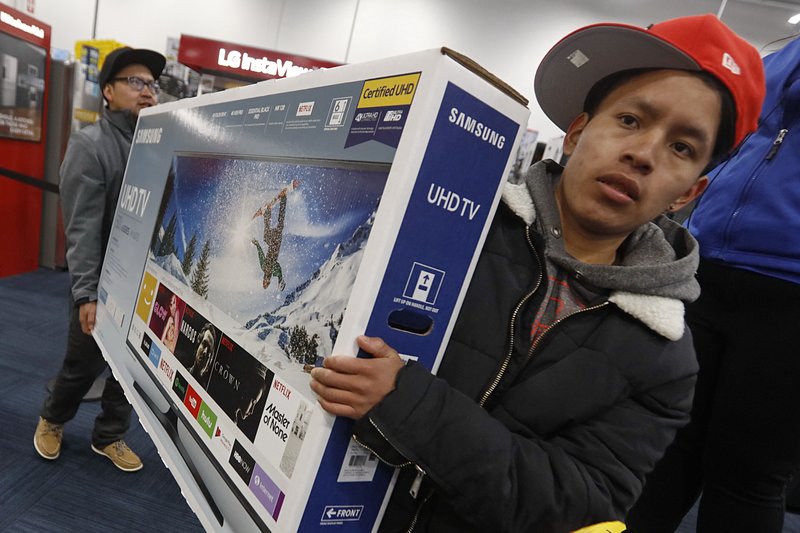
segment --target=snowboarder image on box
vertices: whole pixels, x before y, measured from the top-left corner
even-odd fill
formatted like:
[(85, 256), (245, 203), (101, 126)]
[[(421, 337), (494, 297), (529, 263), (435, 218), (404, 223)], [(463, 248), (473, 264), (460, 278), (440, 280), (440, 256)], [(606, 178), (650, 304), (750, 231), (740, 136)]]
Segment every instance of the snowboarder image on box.
[[(271, 200), (253, 215), (253, 219), (261, 215), (264, 221), (264, 243), (268, 246), (266, 255), (256, 239), (250, 240), (256, 248), (258, 253), (260, 266), (264, 274), (262, 285), (265, 290), (269, 287), (272, 277), (277, 277), (280, 292), (285, 289), (285, 283), (281, 266), (278, 262), (278, 258), (282, 241), (286, 209), (287, 193), (298, 188), (300, 182), (295, 178), (290, 185), (283, 189)], [(280, 201), (277, 226), (272, 227), (272, 206)]]

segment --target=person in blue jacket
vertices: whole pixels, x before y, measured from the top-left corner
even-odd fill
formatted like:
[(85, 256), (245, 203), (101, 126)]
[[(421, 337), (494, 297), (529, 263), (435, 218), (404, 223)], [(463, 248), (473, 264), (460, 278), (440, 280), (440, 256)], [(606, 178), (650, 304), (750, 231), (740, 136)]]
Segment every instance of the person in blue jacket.
[(647, 479), (645, 490), (627, 519), (630, 531), (653, 533), (674, 531), (701, 493), (697, 532), (782, 532), (786, 487), (800, 465), (800, 220), (800, 38), (764, 59), (767, 89), (758, 128), (731, 158), (709, 174), (710, 184), (687, 222), (690, 231), (700, 243), (701, 261), (698, 274), (702, 295), (687, 311), (700, 367), (690, 424), (680, 431), (672, 447)]

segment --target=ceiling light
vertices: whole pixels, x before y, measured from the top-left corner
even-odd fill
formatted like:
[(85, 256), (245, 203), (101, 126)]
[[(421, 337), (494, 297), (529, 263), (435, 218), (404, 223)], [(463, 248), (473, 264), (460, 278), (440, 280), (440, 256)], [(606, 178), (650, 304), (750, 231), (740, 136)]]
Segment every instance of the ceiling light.
[(797, 14), (788, 19), (788, 21), (789, 23), (794, 25), (800, 23), (800, 14)]

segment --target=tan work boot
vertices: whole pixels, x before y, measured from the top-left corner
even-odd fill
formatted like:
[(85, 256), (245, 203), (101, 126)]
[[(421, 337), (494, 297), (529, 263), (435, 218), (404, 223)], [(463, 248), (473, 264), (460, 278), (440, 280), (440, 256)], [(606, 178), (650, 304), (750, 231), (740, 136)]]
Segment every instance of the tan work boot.
[(93, 445), (91, 446), (92, 450), (101, 455), (108, 457), (116, 467), (126, 472), (134, 472), (140, 470), (143, 466), (140, 459), (127, 445), (123, 440), (118, 440), (101, 449), (99, 449)]
[(45, 459), (54, 460), (59, 457), (63, 433), (63, 424), (58, 424), (52, 423), (40, 417), (34, 437), (34, 446), (39, 455)]

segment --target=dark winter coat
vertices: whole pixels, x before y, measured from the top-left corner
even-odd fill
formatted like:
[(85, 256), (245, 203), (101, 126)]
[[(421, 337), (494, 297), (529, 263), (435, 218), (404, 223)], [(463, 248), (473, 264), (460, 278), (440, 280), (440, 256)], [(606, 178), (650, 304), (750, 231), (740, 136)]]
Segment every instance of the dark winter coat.
[[(690, 333), (684, 327), (682, 299), (695, 299), (699, 290), (693, 276), (697, 263), (697, 245), (684, 229), (662, 217), (657, 224), (644, 225), (626, 240), (623, 266), (583, 265), (563, 252), (551, 180), (561, 167), (539, 164), (529, 173), (527, 185), (509, 185), (496, 215), (437, 377), (410, 363), (398, 375), (396, 389), (356, 425), (356, 438), (388, 462), (403, 466), (380, 531), (404, 531), (453, 532), (565, 532), (605, 520), (622, 520), (640, 493), (644, 479), (688, 417), (697, 368)], [(531, 348), (529, 326), (545, 292), (543, 250), (552, 261), (591, 284), (610, 290), (587, 308), (556, 323)], [(411, 497), (415, 480), (423, 479), (416, 498)]]
[(60, 191), (66, 237), (66, 257), (71, 279), (73, 300), (77, 303), (97, 300), (97, 290), (105, 249), (108, 241), (136, 123), (135, 117), (128, 111), (109, 111), (106, 107), (99, 121), (72, 134), (60, 170)]

